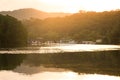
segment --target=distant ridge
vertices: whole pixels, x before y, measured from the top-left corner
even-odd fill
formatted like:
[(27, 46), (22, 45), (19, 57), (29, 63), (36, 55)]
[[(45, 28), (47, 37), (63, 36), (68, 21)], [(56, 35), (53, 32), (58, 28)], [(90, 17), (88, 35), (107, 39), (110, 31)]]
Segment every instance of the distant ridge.
[(33, 18), (44, 19), (51, 17), (62, 17), (67, 16), (72, 14), (68, 13), (49, 13), (40, 11), (36, 9), (30, 8), (26, 8), (24, 9), (20, 9), (12, 11), (1, 11), (0, 14), (5, 15), (9, 15), (18, 19), (21, 20)]

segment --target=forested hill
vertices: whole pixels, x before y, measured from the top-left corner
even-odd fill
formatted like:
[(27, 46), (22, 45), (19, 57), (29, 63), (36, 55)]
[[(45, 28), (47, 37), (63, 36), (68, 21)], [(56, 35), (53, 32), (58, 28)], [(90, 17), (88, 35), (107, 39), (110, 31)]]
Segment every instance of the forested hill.
[(56, 41), (63, 39), (72, 39), (76, 41), (76, 42), (87, 41), (91, 41), (102, 40), (102, 44), (120, 44), (120, 11), (118, 10), (119, 11), (99, 12), (82, 12), (74, 14), (70, 16), (67, 16), (63, 18), (49, 18), (44, 20), (34, 19), (27, 20), (23, 22), (26, 27), (28, 30), (29, 38), (34, 38), (41, 37), (45, 40), (49, 40)]
[(0, 12), (0, 14), (5, 15), (9, 15), (16, 18), (20, 20), (33, 18), (44, 19), (48, 18), (49, 17), (62, 17), (67, 16), (72, 14), (68, 13), (50, 13), (44, 12), (31, 8), (24, 8), (26, 9), (22, 9), (11, 11), (4, 11)]

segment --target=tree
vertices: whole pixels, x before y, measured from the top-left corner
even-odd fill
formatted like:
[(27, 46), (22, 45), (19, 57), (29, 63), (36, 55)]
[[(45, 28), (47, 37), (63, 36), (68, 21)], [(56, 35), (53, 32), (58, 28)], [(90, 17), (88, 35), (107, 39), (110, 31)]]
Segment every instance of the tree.
[[(29, 32), (29, 36), (34, 37), (43, 37), (49, 40), (55, 41), (53, 40), (60, 39), (66, 37), (70, 37), (72, 39), (77, 41), (77, 42), (85, 40), (97, 41), (95, 40), (101, 39), (103, 44), (120, 44), (120, 22), (120, 11), (116, 10), (118, 11), (114, 11), (96, 12), (82, 12), (78, 13), (68, 16), (61, 18), (48, 18), (44, 20), (35, 20), (33, 19), (32, 23), (31, 20), (26, 21), (26, 24)], [(60, 38), (57, 37), (60, 36)], [(25, 22), (24, 23), (25, 25)], [(68, 35), (65, 35), (66, 34)]]
[(27, 44), (27, 32), (25, 28), (24, 27), (21, 22), (14, 18), (8, 15), (5, 16), (1, 15), (0, 16), (0, 30), (1, 28), (0, 33), (0, 47), (5, 48), (20, 47), (28, 45)]

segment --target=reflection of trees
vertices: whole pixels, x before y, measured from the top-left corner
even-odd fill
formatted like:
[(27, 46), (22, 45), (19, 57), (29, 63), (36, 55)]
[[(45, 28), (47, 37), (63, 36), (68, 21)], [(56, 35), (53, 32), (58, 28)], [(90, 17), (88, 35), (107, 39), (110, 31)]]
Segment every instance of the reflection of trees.
[(120, 53), (119, 53), (120, 51), (112, 51), (110, 52), (90, 52), (74, 53), (67, 53), (63, 54), (65, 53), (57, 54), (38, 54), (34, 55), (34, 53), (32, 56), (32, 54), (28, 56), (26, 60), (25, 59), (24, 63), (31, 66), (38, 66), (43, 65), (41, 66), (49, 67), (62, 68), (71, 70), (78, 73), (94, 73), (109, 74), (120, 75), (120, 68), (119, 70), (120, 64), (119, 65), (120, 57)]
[(120, 75), (120, 63), (119, 65), (120, 57), (120, 51), (105, 51), (101, 52), (88, 52), (72, 53), (64, 53), (48, 54), (28, 54), (30, 55), (22, 54), (1, 54), (0, 57), (0, 70), (10, 70), (15, 69), (18, 65), (19, 67), (22, 62), (24, 66), (29, 66), (30, 68), (34, 67), (35, 68), (41, 66), (43, 66), (47, 68), (61, 68), (74, 71), (74, 72), (81, 73), (94, 73), (107, 74), (116, 75)]
[(14, 54), (0, 54), (0, 70), (8, 70), (13, 69), (20, 65), (23, 60), (26, 56), (27, 55), (18, 54), (20, 55)]

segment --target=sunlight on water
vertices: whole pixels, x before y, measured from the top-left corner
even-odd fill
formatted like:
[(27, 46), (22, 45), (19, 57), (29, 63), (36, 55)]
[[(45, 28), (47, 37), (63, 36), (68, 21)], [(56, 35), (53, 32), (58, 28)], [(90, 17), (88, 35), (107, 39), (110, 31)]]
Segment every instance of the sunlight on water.
[(70, 52), (68, 51), (72, 52), (79, 51), (77, 52), (82, 51), (98, 51), (111, 50), (120, 49), (120, 46), (112, 45), (91, 45), (79, 44), (75, 44), (73, 45), (69, 45), (59, 46), (56, 48), (63, 50), (63, 51), (67, 51)]
[(90, 75), (84, 75), (80, 76), (83, 77), (79, 80), (120, 80), (120, 77), (111, 76), (105, 75), (92, 74), (88, 74)]
[(0, 51), (1, 55), (3, 53), (18, 54), (21, 54), (19, 53), (23, 54), (38, 53), (55, 53), (70, 52), (78, 52), (93, 51), (101, 51), (116, 50), (120, 50), (120, 45), (98, 45), (84, 44), (57, 44), (59, 45), (54, 45), (47, 47), (33, 47), (33, 51), (31, 47), (30, 50), (28, 46), (26, 51), (26, 49), (19, 50), (21, 49), (16, 49), (4, 50)]
[(62, 52), (79, 52), (92, 51), (103, 51), (116, 50), (120, 50), (120, 46), (116, 45), (94, 45), (80, 44), (66, 44), (62, 45), (61, 43), (61, 45), (46, 47), (41, 47), (39, 51), (40, 53), (44, 52), (45, 53), (50, 53), (55, 52), (53, 53)]
[(17, 73), (10, 71), (1, 71), (0, 74), (0, 80), (120, 80), (120, 77), (116, 76), (101, 75), (97, 74), (80, 74), (80, 75), (76, 73), (72, 72), (47, 72), (39, 73), (31, 75), (28, 75)]

